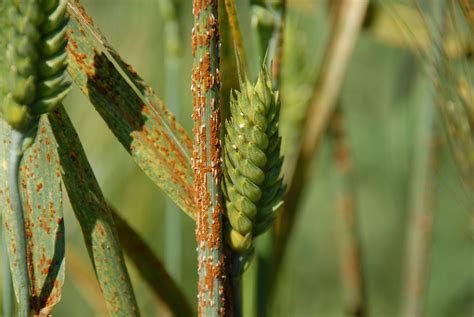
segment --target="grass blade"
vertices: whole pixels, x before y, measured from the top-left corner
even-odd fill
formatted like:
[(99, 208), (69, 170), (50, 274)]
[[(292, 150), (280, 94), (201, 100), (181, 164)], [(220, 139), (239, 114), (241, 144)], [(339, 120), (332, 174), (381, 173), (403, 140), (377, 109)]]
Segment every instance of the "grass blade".
[[(64, 255), (64, 226), (62, 210), (62, 192), (60, 182), (60, 169), (55, 152), (55, 143), (51, 136), (50, 127), (44, 119), (40, 123), (38, 134), (34, 143), (24, 154), (20, 172), (20, 184), (23, 200), (26, 232), (27, 240), (28, 266), (30, 282), (31, 308), (35, 314), (49, 315), (54, 307), (60, 300), (65, 268)], [(19, 294), (17, 257), (14, 234), (15, 229), (12, 225), (12, 207), (9, 201), (8, 169), (6, 159), (9, 151), (10, 129), (2, 120), (0, 124), (0, 152), (3, 158), (0, 170), (0, 177), (2, 181), (0, 189), (1, 196), (0, 205), (4, 212), (4, 222), (5, 238), (7, 243), (15, 293)]]
[(191, 164), (192, 140), (162, 102), (134, 71), (130, 66), (126, 64), (110, 46), (102, 35), (94, 26), (91, 19), (85, 12), (78, 1), (70, 1), (68, 11), (71, 17), (70, 21), (69, 44), (68, 50), (70, 54), (69, 67), (68, 71), (75, 83), (90, 100), (99, 113), (118, 139), (152, 181), (165, 191), (176, 204), (191, 217), (194, 218), (195, 209), (193, 182), (193, 175)]
[(73, 209), (81, 227), (86, 245), (93, 264), (96, 275), (106, 302), (109, 313), (113, 316), (138, 316), (139, 312), (135, 297), (124, 259), (111, 213), (107, 206), (103, 195), (85, 155), (83, 148), (71, 123), (64, 110), (61, 106), (52, 113), (48, 115), (56, 141), (58, 145), (57, 151), (63, 172), (63, 178)]

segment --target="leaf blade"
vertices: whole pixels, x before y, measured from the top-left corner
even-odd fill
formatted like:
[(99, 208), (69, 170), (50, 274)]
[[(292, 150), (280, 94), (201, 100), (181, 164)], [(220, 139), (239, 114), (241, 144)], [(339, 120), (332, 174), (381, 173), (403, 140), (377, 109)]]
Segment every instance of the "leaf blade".
[[(22, 161), (20, 173), (20, 183), (23, 197), (25, 222), (26, 228), (30, 282), (31, 305), (34, 312), (43, 315), (49, 315), (60, 299), (65, 276), (65, 263), (64, 259), (65, 245), (62, 192), (60, 181), (60, 169), (55, 151), (56, 144), (51, 136), (51, 129), (43, 118), (40, 123), (38, 134), (34, 143), (25, 153)], [(9, 150), (10, 129), (4, 121), (0, 121), (0, 153), (2, 153), (2, 168), (0, 168), (0, 208), (4, 210), (4, 223), (5, 237), (8, 244), (13, 282), (16, 294), (18, 294), (18, 286), (16, 282), (18, 272), (16, 263), (17, 257), (12, 222), (13, 213), (9, 201), (8, 166), (6, 162)]]
[(96, 180), (79, 139), (62, 105), (48, 115), (54, 136), (59, 146), (57, 147), (59, 159), (63, 170), (62, 178), (66, 188), (75, 214), (80, 224), (88, 251), (109, 312), (113, 316), (139, 316), (138, 307), (128, 273), (116, 230), (111, 213), (106, 204), (100, 188)]
[(192, 140), (161, 101), (130, 66), (125, 63), (115, 51), (111, 48), (77, 1), (70, 1), (68, 11), (71, 17), (70, 21), (69, 44), (68, 50), (70, 54), (69, 73), (76, 84), (90, 100), (99, 113), (118, 139), (152, 181), (165, 191), (176, 204), (192, 218), (195, 218), (195, 208), (193, 182), (193, 172), (191, 166)]

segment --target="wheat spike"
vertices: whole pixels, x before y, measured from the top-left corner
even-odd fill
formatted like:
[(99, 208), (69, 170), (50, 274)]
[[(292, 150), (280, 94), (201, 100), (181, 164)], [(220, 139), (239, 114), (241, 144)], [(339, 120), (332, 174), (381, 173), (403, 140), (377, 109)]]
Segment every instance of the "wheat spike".
[(283, 159), (280, 154), (281, 139), (278, 132), (280, 104), (278, 92), (273, 91), (269, 71), (264, 66), (255, 85), (251, 83), (245, 78), (240, 81), (240, 92), (236, 92), (231, 97), (231, 118), (226, 123), (226, 129), (224, 161), (224, 192), (226, 200), (227, 217), (229, 225), (227, 229), (227, 240), (231, 248), (238, 253), (244, 253), (251, 250), (253, 239), (268, 229), (274, 221), (276, 211), (282, 203), (282, 196), (284, 189), (281, 171)]
[(9, 70), (6, 82), (2, 88), (5, 96), (1, 108), (1, 116), (17, 131), (27, 131), (32, 129), (38, 121), (40, 115), (49, 111), (62, 102), (70, 89), (70, 84), (65, 81), (65, 72), (67, 65), (67, 53), (65, 49), (67, 44), (66, 34), (67, 30), (66, 0), (10, 0), (7, 7), (9, 44), (6, 51), (6, 59)]

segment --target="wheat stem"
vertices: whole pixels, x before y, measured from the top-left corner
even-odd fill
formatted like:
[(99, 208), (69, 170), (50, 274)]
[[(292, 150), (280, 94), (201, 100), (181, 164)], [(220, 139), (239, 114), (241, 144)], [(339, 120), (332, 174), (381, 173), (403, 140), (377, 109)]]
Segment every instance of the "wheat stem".
[(198, 257), (198, 316), (223, 316), (229, 313), (226, 275), (226, 258), (224, 254), (222, 210), (221, 204), (220, 183), (221, 178), (220, 165), (221, 161), (220, 142), (220, 102), (219, 89), (220, 85), (219, 72), (219, 49), (218, 0), (193, 0), (194, 25), (192, 35), (192, 47), (194, 59), (192, 75), (193, 114), (194, 128), (193, 166), (195, 177), (195, 186), (196, 202), (198, 207), (196, 219), (196, 234)]

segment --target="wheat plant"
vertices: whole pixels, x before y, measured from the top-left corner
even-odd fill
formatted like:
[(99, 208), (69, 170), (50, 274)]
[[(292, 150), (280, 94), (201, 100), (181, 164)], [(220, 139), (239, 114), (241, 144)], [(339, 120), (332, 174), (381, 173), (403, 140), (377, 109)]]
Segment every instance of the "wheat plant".
[[(458, 209), (472, 210), (473, 149), (472, 4), (464, 0), (415, 1), (319, 0), (190, 0), (81, 0), (47, 0), (0, 0), (0, 209), (2, 217), (2, 316), (231, 316), (351, 316), (467, 316), (472, 309), (472, 268), (467, 264), (472, 243), (472, 214)], [(137, 64), (134, 69), (121, 55)]]

